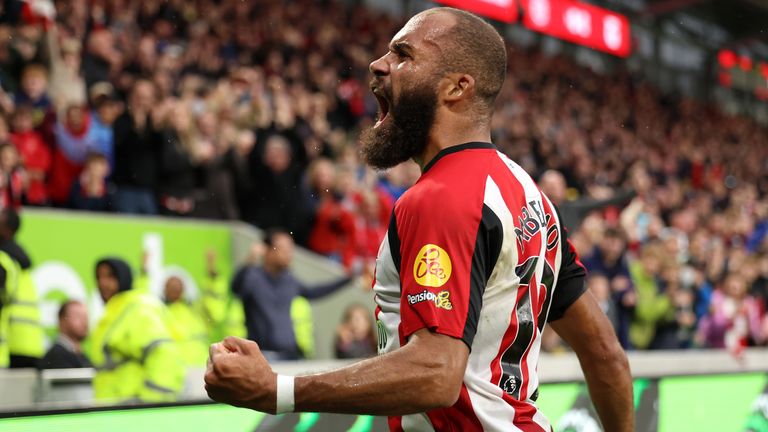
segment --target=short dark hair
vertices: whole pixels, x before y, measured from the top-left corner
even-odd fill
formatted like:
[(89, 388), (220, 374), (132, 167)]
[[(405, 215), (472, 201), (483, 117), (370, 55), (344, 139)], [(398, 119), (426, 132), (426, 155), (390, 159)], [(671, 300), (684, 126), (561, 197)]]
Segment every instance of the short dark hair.
[(290, 232), (283, 228), (279, 227), (273, 227), (266, 230), (263, 235), (263, 241), (265, 245), (269, 247), (273, 247), (274, 245), (275, 238), (280, 235), (286, 235), (293, 238)]
[(61, 320), (65, 317), (70, 307), (76, 304), (82, 304), (82, 302), (78, 300), (66, 300), (60, 307), (58, 313), (58, 319)]
[(477, 96), (481, 99), (488, 114), (492, 111), (494, 102), (503, 85), (506, 74), (507, 57), (505, 44), (503, 39), (493, 26), (481, 18), (473, 14), (462, 10), (446, 7), (430, 9), (427, 13), (445, 12), (450, 13), (457, 21), (447, 34), (449, 45), (443, 51), (444, 73), (455, 72), (467, 73), (475, 79), (475, 85)]

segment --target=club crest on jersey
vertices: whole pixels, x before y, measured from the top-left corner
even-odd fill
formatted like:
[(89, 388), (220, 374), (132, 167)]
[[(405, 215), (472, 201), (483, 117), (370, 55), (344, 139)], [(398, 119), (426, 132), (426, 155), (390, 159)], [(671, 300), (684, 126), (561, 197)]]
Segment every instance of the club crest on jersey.
[(450, 292), (445, 290), (441, 291), (436, 294), (426, 290), (413, 295), (407, 295), (408, 302), (412, 305), (422, 302), (433, 302), (437, 308), (448, 310), (452, 310), (452, 304), (450, 300)]
[(449, 280), (452, 270), (452, 265), (451, 260), (447, 252), (439, 246), (432, 244), (427, 244), (421, 248), (417, 255), (413, 267), (413, 273), (415, 281), (420, 285), (428, 287), (438, 287), (442, 286)]

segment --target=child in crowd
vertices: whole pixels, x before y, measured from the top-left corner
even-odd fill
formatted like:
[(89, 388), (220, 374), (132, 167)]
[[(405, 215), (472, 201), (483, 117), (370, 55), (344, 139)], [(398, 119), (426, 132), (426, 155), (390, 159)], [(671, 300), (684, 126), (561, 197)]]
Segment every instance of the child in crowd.
[(110, 173), (109, 161), (104, 155), (97, 153), (91, 153), (87, 156), (83, 170), (78, 179), (72, 184), (72, 188), (70, 194), (70, 206), (75, 209), (95, 211), (106, 211), (110, 208), (110, 203), (106, 179)]
[(52, 105), (51, 100), (48, 94), (48, 74), (46, 68), (39, 64), (30, 64), (24, 68), (21, 78), (21, 87), (19, 92), (14, 96), (14, 101), (17, 106), (22, 105), (27, 105), (31, 107), (31, 111), (33, 126), (36, 128), (42, 124)]
[(373, 356), (376, 352), (376, 348), (377, 340), (373, 326), (369, 310), (365, 307), (359, 304), (353, 304), (346, 309), (342, 322), (337, 329), (336, 346), (336, 358), (363, 358)]
[(12, 144), (2, 144), (0, 147), (0, 208), (4, 208), (11, 207), (16, 209), (21, 206), (27, 182), (27, 175), (20, 163), (20, 158), (17, 150)]
[(48, 195), (46, 185), (46, 180), (52, 164), (51, 150), (44, 141), (42, 135), (34, 129), (33, 108), (28, 105), (18, 106), (12, 117), (12, 131), (10, 139), (20, 154), (22, 163), (28, 176), (28, 185), (26, 193), (26, 203), (33, 205), (45, 205), (48, 201)]
[(618, 327), (618, 314), (617, 307), (612, 298), (612, 295), (608, 278), (603, 273), (593, 273), (588, 276), (587, 283), (588, 288), (594, 296), (597, 301), (600, 308), (606, 315), (613, 326), (615, 331)]
[(709, 314), (702, 318), (698, 326), (697, 342), (701, 345), (712, 348), (726, 348), (738, 354), (750, 343), (761, 344), (765, 342), (765, 318), (762, 314), (759, 302), (747, 293), (747, 283), (740, 273), (731, 273), (726, 278), (721, 288), (713, 293)]

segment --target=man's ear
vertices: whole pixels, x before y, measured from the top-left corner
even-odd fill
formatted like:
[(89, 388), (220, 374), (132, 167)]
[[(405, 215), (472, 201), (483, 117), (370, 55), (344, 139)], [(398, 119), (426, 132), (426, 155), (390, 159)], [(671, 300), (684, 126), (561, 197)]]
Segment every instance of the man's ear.
[(462, 100), (466, 100), (474, 95), (475, 89), (475, 80), (471, 75), (458, 73), (451, 73), (446, 76), (440, 86), (440, 95), (442, 100), (447, 103), (454, 103)]

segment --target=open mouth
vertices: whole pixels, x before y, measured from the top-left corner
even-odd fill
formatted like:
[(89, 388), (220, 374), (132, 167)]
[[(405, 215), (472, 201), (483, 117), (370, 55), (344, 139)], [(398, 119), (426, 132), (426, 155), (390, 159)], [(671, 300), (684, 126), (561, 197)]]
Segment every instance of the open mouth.
[(378, 119), (374, 127), (375, 128), (382, 124), (388, 116), (389, 112), (389, 101), (385, 96), (381, 94), (383, 92), (379, 89), (374, 89), (373, 93), (376, 98), (379, 105)]

